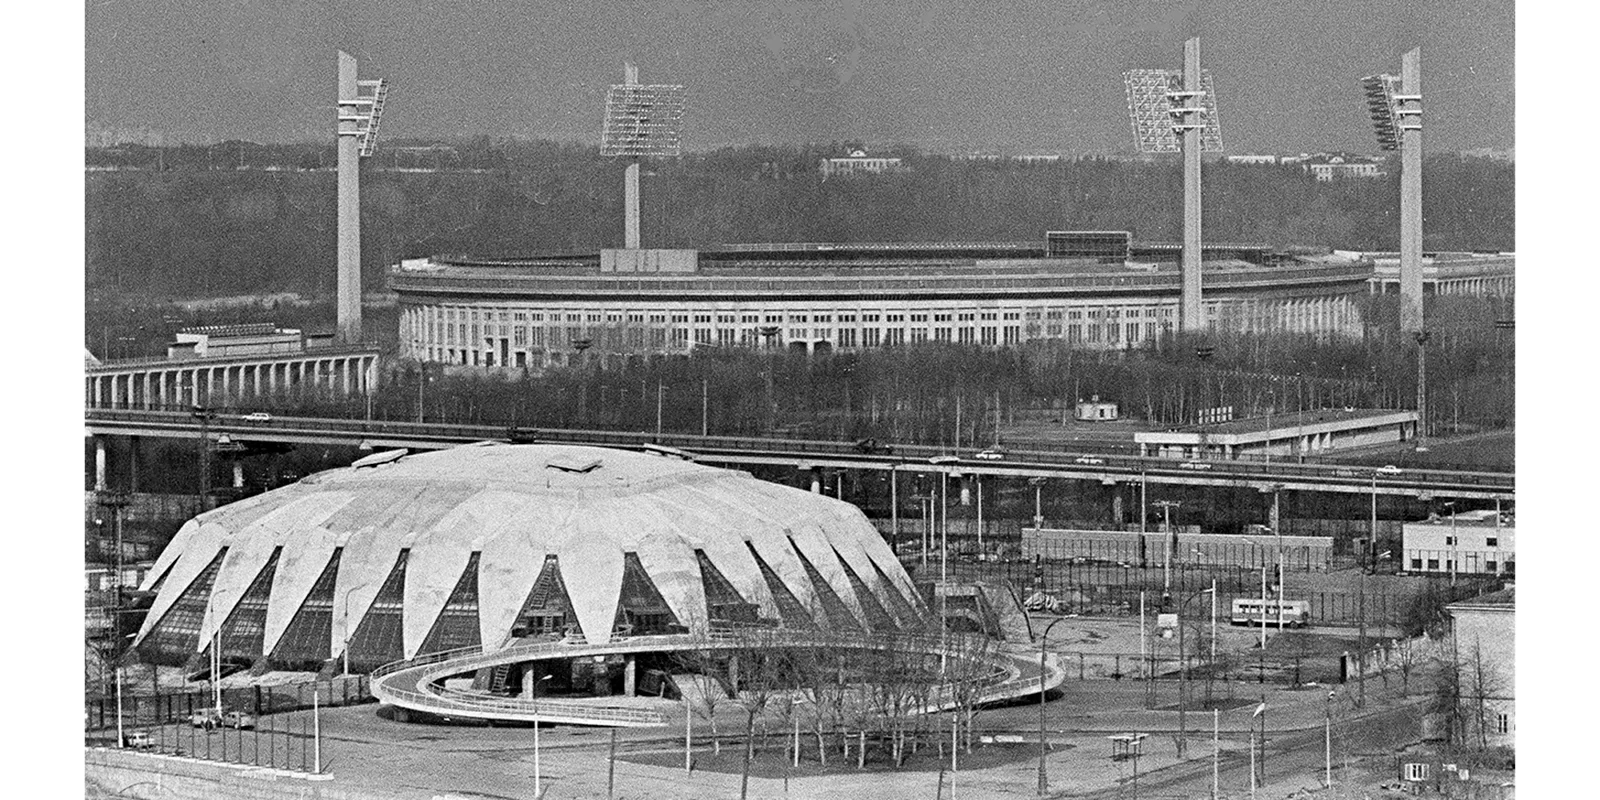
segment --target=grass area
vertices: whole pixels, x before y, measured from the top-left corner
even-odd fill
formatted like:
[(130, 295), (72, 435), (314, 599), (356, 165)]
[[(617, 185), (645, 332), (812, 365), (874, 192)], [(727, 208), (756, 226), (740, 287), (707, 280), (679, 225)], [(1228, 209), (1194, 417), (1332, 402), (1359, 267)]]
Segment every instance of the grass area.
[[(887, 738), (879, 742), (869, 735), (867, 742), (867, 757), (864, 769), (857, 769), (857, 738), (851, 737), (849, 756), (841, 754), (836, 737), (826, 736), (828, 754), (826, 767), (818, 761), (815, 736), (802, 728), (800, 767), (794, 768), (786, 737), (771, 733), (752, 760), (750, 775), (754, 778), (777, 779), (860, 772), (910, 772), (933, 773), (949, 767), (949, 729), (925, 731), (919, 751), (906, 757), (900, 767), (893, 766)], [(956, 759), (961, 770), (996, 767), (1038, 758), (1037, 741), (1006, 743), (981, 743), (975, 735), (972, 753), (961, 751)], [(738, 775), (742, 771), (743, 741), (729, 735), (723, 742), (720, 754), (697, 742), (693, 757), (693, 770)], [(618, 754), (618, 760), (661, 767), (683, 767), (683, 754), (681, 750)], [(1053, 744), (1052, 750), (1070, 749), (1073, 745)]]
[(1509, 471), (1515, 468), (1515, 430), (1508, 430), (1431, 440), (1428, 451), (1418, 452), (1409, 448), (1374, 453), (1370, 452), (1344, 458), (1330, 457), (1330, 461), (1377, 466), (1392, 464), (1400, 467), (1473, 469), (1493, 471)]

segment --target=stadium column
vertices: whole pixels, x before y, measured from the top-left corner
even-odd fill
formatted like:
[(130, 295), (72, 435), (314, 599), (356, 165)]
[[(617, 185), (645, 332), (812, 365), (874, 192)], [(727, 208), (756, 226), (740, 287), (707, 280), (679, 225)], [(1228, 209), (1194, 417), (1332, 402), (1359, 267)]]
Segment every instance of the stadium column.
[(631, 697), (636, 695), (637, 691), (637, 662), (635, 657), (630, 655), (625, 657), (624, 674), (624, 696)]

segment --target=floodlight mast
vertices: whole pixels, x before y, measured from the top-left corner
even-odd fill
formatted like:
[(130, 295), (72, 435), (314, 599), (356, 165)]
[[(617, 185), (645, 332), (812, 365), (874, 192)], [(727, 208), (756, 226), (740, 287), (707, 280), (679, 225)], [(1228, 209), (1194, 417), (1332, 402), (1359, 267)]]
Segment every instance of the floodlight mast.
[(1183, 105), (1173, 108), (1175, 128), (1181, 128), (1182, 138), (1184, 193), (1184, 222), (1182, 260), (1182, 282), (1180, 302), (1180, 331), (1187, 333), (1201, 333), (1204, 326), (1201, 298), (1202, 286), (1201, 213), (1201, 131), (1205, 127), (1204, 106), (1196, 101), (1202, 96), (1198, 37), (1186, 40), (1184, 46)]
[[(625, 174), (625, 247), (629, 249), (637, 249), (641, 247), (640, 234), (640, 185), (641, 159), (639, 155), (633, 155), (628, 158)], [(624, 86), (639, 86), (636, 64), (624, 63)]]
[(1142, 69), (1125, 72), (1130, 113), (1138, 149), (1146, 153), (1183, 152), (1184, 177), (1183, 252), (1181, 262), (1179, 329), (1187, 333), (1202, 333), (1205, 325), (1202, 300), (1201, 189), (1201, 152), (1222, 150), (1216, 100), (1209, 74), (1199, 67), (1199, 38), (1191, 38), (1185, 42), (1184, 68), (1182, 72)]
[(625, 247), (631, 250), (640, 249), (640, 165), (643, 158), (653, 156), (675, 156), (679, 154), (680, 125), (683, 112), (683, 87), (678, 85), (640, 85), (635, 65), (624, 64), (624, 83), (611, 86), (607, 94), (601, 152), (603, 156), (620, 156), (627, 160), (625, 175)]
[(1403, 333), (1421, 333), (1424, 329), (1422, 250), (1422, 115), (1420, 47), (1406, 53), (1402, 60), (1401, 93), (1393, 97), (1401, 152), (1401, 225), (1400, 268), (1401, 325)]
[[(337, 335), (343, 343), (356, 343), (362, 341), (361, 290), (359, 161), (373, 152), (387, 88), (383, 80), (357, 81), (357, 59), (343, 51), (338, 52), (337, 186)], [(370, 94), (362, 94), (362, 89), (370, 89)]]

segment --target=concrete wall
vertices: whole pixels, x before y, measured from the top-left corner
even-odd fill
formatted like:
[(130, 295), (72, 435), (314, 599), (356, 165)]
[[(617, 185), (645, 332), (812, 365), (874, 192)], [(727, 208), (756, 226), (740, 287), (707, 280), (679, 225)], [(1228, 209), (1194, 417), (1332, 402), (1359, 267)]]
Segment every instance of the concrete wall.
[[(192, 759), (102, 748), (85, 748), (85, 797), (91, 800), (106, 798), (148, 798), (152, 800), (313, 800), (400, 800), (404, 795), (373, 791), (342, 785), (334, 775), (314, 776), (280, 770), (205, 762)], [(432, 793), (420, 792), (411, 797), (428, 798)]]

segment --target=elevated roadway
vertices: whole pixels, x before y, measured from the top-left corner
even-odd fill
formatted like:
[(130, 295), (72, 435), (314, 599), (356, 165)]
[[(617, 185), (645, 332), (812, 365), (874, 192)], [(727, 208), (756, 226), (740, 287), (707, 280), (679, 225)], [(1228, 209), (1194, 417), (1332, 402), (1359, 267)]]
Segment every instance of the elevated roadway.
[[(381, 666), (371, 674), (372, 693), (381, 702), (413, 711), (454, 717), (514, 721), (540, 721), (615, 727), (651, 727), (666, 724), (663, 714), (645, 709), (611, 707), (593, 702), (507, 696), (446, 687), (445, 680), (498, 666), (544, 660), (658, 652), (800, 648), (850, 649), (981, 660), (973, 669), (961, 669), (960, 674), (973, 676), (969, 700), (979, 705), (1001, 703), (1038, 695), (1041, 690), (1040, 663), (1031, 647), (994, 643), (994, 647), (964, 648), (957, 638), (945, 641), (933, 636), (871, 636), (778, 629), (762, 629), (746, 634), (714, 631), (708, 635), (678, 634), (613, 638), (605, 643), (565, 640), (529, 643), (488, 651), (478, 646), (441, 652)], [(947, 685), (936, 686), (922, 712), (929, 713), (956, 707), (961, 698)], [(1058, 657), (1050, 653), (1044, 665), (1043, 691), (1055, 690), (1066, 678)]]
[[(639, 432), (553, 429), (511, 431), (506, 426), (303, 417), (274, 417), (268, 422), (252, 422), (239, 415), (219, 415), (206, 424), (210, 435), (228, 434), (233, 440), (416, 450), (441, 449), (475, 441), (507, 439), (639, 449), (655, 445), (684, 451), (697, 461), (711, 464), (785, 466), (800, 469), (850, 469), (1100, 481), (1105, 484), (1146, 482), (1155, 484), (1254, 488), (1260, 491), (1299, 491), (1397, 495), (1427, 500), (1438, 497), (1511, 501), (1515, 496), (1513, 473), (1420, 469), (1389, 472), (1365, 466), (1228, 460), (1184, 461), (1162, 458), (1060, 451), (1012, 450), (999, 459), (983, 458), (973, 449), (952, 450), (925, 445), (861, 446), (853, 442)], [(201, 422), (185, 411), (90, 408), (84, 414), (87, 435), (194, 437), (201, 435)]]

